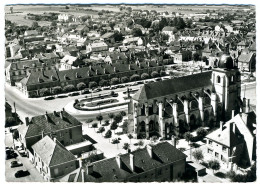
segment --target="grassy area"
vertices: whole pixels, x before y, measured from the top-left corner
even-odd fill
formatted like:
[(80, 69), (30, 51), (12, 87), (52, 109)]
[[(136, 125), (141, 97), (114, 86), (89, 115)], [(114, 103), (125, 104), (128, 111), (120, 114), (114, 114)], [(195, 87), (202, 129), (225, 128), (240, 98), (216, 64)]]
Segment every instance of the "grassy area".
[[(16, 23), (18, 25), (24, 25), (31, 26), (34, 21), (35, 20), (25, 19), (24, 16), (26, 15), (19, 14), (21, 15), (17, 14), (6, 14), (5, 19), (10, 20), (12, 22)], [(38, 24), (41, 26), (49, 26), (51, 23), (52, 22), (44, 21), (38, 21)]]
[(84, 105), (88, 107), (93, 107), (97, 106), (101, 105), (100, 106), (112, 103), (120, 102), (116, 99), (111, 99), (107, 100), (94, 102), (88, 103)]

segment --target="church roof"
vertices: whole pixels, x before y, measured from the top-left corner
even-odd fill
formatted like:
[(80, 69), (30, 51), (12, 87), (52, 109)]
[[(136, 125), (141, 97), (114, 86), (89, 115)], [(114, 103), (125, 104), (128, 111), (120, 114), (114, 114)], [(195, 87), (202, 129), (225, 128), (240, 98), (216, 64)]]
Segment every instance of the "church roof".
[(169, 95), (175, 94), (181, 92), (183, 92), (197, 88), (204, 87), (211, 85), (211, 76), (212, 72), (210, 70), (209, 72), (205, 72), (182, 77), (174, 79), (166, 80), (163, 81), (146, 84), (133, 96), (133, 99), (139, 101), (143, 101)]

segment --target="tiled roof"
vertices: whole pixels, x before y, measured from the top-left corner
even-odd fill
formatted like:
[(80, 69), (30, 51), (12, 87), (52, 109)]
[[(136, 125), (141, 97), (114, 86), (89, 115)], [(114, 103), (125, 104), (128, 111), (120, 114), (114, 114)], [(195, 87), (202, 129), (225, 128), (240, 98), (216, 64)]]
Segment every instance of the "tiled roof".
[[(27, 129), (25, 132), (24, 136), (27, 137), (40, 135), (43, 133), (41, 132), (47, 133), (51, 133), (65, 129), (70, 128), (81, 125), (81, 123), (75, 118), (65, 111), (59, 111), (61, 112), (56, 112), (50, 113), (43, 115), (36, 116), (32, 117), (27, 127), (25, 123), (21, 127), (21, 129)], [(63, 118), (64, 119), (61, 119), (60, 114), (62, 114)]]
[[(186, 155), (179, 150), (174, 147), (168, 142), (161, 142), (152, 146), (152, 158), (149, 154), (147, 148), (136, 150), (130, 153), (134, 156), (134, 172), (130, 168), (130, 154), (128, 153), (120, 156), (121, 162), (121, 169), (117, 162), (115, 157), (99, 161), (92, 163), (93, 167), (93, 174), (85, 174), (84, 178), (85, 182), (118, 182), (122, 181), (127, 178), (135, 175), (139, 173), (145, 172), (167, 164), (173, 163), (177, 161), (186, 159)], [(60, 180), (64, 182), (69, 180), (74, 181), (82, 181), (81, 177), (78, 173), (82, 171), (78, 169), (64, 177), (64, 178)]]
[(47, 166), (53, 166), (65, 163), (71, 161), (76, 160), (75, 156), (70, 152), (57, 140), (56, 141), (52, 140), (49, 136), (45, 136), (45, 137), (33, 145), (32, 148)]
[(152, 83), (145, 84), (133, 97), (134, 100), (143, 101), (169, 95), (175, 94), (181, 92), (186, 91), (197, 88), (204, 87), (211, 85), (211, 76), (212, 72), (211, 71), (209, 72), (205, 72), (182, 77), (179, 78), (166, 80)]

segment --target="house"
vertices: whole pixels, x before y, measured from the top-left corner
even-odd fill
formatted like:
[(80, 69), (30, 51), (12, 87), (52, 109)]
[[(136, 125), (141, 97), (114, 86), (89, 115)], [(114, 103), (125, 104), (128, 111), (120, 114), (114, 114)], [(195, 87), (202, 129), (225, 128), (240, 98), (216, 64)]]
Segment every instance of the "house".
[(56, 137), (62, 145), (67, 146), (76, 143), (82, 142), (83, 138), (82, 137), (82, 124), (75, 118), (68, 113), (64, 109), (59, 112), (54, 111), (53, 113), (47, 113), (43, 115), (35, 116), (30, 119), (27, 116), (25, 119), (25, 123), (18, 128), (19, 136), (19, 140), (22, 144), (26, 151), (32, 152), (32, 145), (33, 145), (40, 140), (46, 135), (48, 135), (51, 137)]
[(162, 29), (162, 33), (169, 36), (168, 43), (169, 43), (175, 40), (175, 34), (177, 31), (178, 30), (174, 27), (167, 26)]
[(155, 145), (148, 145), (144, 148), (137, 150), (111, 158), (101, 160), (90, 164), (86, 166), (85, 165), (65, 176), (58, 181), (62, 182), (166, 182), (175, 181), (181, 178), (185, 171), (186, 155), (176, 148), (175, 143), (171, 144), (167, 142), (161, 142)]
[(69, 55), (65, 55), (60, 61), (60, 66), (59, 71), (61, 71), (71, 69), (79, 68), (79, 66), (84, 64), (83, 60), (82, 62), (78, 57), (71, 56)]
[(220, 127), (216, 130), (206, 136), (207, 142), (207, 154), (215, 159), (219, 160), (222, 163), (226, 163), (230, 169), (231, 165), (235, 164), (239, 166), (249, 166), (253, 164), (256, 158), (256, 144), (255, 140), (256, 136), (256, 116), (254, 112), (247, 112), (245, 111), (234, 116), (228, 121), (226, 123), (220, 122)]
[(24, 36), (35, 36), (39, 35), (38, 32), (39, 31), (33, 30), (28, 30), (24, 32)]
[(216, 25), (215, 27), (215, 31), (218, 32), (224, 32), (223, 26), (221, 25)]
[(247, 45), (245, 41), (244, 40), (240, 42), (237, 44), (237, 49), (241, 51), (247, 47)]
[(75, 31), (79, 34), (81, 34), (83, 31), (88, 32), (89, 30), (89, 28), (85, 25), (78, 25), (75, 29)]
[(17, 81), (18, 82), (24, 78), (30, 73), (34, 71), (40, 71), (47, 70), (56, 69), (55, 64), (56, 66), (55, 62), (51, 61), (45, 62), (47, 63), (42, 63), (39, 59), (36, 59), (32, 60), (25, 60), (17, 62), (10, 63), (9, 66), (7, 66), (5, 70), (6, 78), (7, 83), (11, 84), (13, 87)]
[(132, 44), (140, 46), (143, 45), (143, 40), (139, 37), (128, 37), (130, 38), (125, 38), (123, 41), (123, 45), (128, 45)]
[(101, 37), (102, 40), (107, 43), (115, 43), (114, 34), (113, 32), (108, 32), (103, 35)]
[(86, 50), (88, 53), (93, 52), (107, 51), (108, 49), (108, 45), (104, 42), (96, 42), (98, 43), (93, 43), (88, 45), (87, 47), (86, 45)]
[(58, 21), (63, 22), (61, 21), (68, 22), (70, 18), (71, 20), (73, 16), (68, 14), (61, 14), (59, 15), (58, 16)]
[(111, 53), (105, 57), (104, 62), (109, 64), (116, 63), (128, 63), (128, 58), (125, 53), (115, 52), (113, 53)]
[(51, 138), (47, 135), (46, 135), (36, 143), (32, 146), (33, 155), (32, 162), (36, 168), (43, 177), (45, 180), (49, 182), (68, 174), (76, 169), (77, 169), (78, 163), (75, 156), (69, 151), (55, 138)]
[(238, 68), (242, 71), (247, 71), (251, 72), (255, 71), (256, 65), (256, 57), (255, 53), (251, 52), (250, 52), (247, 50), (243, 50), (239, 57), (238, 58)]

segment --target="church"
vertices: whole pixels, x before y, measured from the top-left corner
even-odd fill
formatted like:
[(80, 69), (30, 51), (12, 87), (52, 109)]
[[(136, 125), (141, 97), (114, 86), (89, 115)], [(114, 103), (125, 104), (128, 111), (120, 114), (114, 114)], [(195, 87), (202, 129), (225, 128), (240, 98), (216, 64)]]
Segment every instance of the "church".
[(227, 121), (231, 119), (232, 113), (237, 115), (240, 111), (247, 112), (249, 105), (249, 100), (244, 98), (241, 101), (241, 75), (232, 58), (226, 53), (221, 56), (217, 66), (210, 71), (200, 73), (168, 80), (146, 84), (132, 97), (128, 107), (129, 121), (129, 126), (128, 131), (133, 133), (138, 138), (149, 138), (153, 136), (159, 136), (166, 139), (170, 139), (172, 135), (179, 137), (182, 137), (185, 132), (193, 130), (201, 126), (213, 127), (219, 123), (219, 121)]

